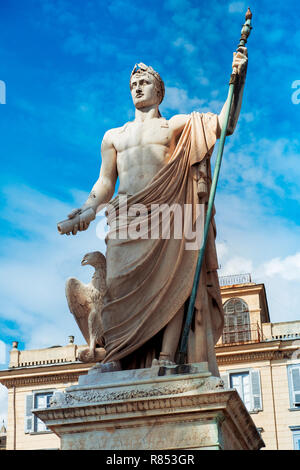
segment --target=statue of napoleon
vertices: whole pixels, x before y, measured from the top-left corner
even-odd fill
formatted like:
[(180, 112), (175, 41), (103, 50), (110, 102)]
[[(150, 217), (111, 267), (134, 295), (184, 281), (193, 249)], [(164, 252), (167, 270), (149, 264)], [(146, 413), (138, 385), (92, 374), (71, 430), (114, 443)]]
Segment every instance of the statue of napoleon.
[[(160, 76), (153, 68), (141, 63), (135, 66), (130, 76), (130, 88), (135, 110), (135, 118), (121, 127), (109, 130), (105, 133), (101, 147), (102, 162), (99, 176), (87, 200), (80, 209), (74, 209), (68, 217), (69, 231), (73, 235), (88, 228), (90, 220), (85, 214), (98, 211), (110, 202), (107, 214), (109, 227), (122, 225), (120, 214), (120, 200), (126, 195), (128, 214), (134, 205), (141, 204), (150, 210), (152, 204), (166, 204), (170, 207), (174, 204), (206, 207), (211, 181), (210, 157), (225, 120), (227, 101), (219, 114), (194, 112), (190, 115), (178, 114), (167, 120), (160, 115), (159, 106), (165, 96), (164, 84)], [(185, 307), (190, 297), (199, 250), (187, 250), (184, 237), (126, 239), (108, 236), (106, 240), (106, 291), (97, 317), (102, 338), (92, 342), (94, 350), (98, 345), (104, 348), (102, 364), (115, 363), (122, 369), (151, 367), (153, 363), (174, 363), (185, 316)], [(214, 348), (222, 332), (224, 317), (217, 274), (218, 264), (215, 246), (216, 228), (212, 218), (196, 300), (194, 316), (188, 342), (187, 363), (207, 362), (210, 371), (215, 377), (219, 375)], [(233, 55), (233, 73), (238, 75), (228, 126), (228, 135), (233, 133), (239, 116), (247, 67), (247, 49), (243, 48)], [(118, 195), (113, 199), (117, 177), (119, 181)], [(144, 218), (149, 216), (146, 210)]]

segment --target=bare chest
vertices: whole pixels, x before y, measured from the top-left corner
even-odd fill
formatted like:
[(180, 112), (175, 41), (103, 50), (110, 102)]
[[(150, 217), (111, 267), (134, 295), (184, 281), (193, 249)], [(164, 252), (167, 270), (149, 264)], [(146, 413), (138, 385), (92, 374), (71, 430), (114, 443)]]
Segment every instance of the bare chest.
[(135, 123), (127, 123), (114, 137), (114, 143), (117, 153), (121, 153), (128, 150), (136, 148), (146, 148), (150, 146), (162, 146), (166, 152), (172, 145), (174, 140), (173, 133), (169, 126), (167, 121), (162, 119), (157, 119), (149, 122)]

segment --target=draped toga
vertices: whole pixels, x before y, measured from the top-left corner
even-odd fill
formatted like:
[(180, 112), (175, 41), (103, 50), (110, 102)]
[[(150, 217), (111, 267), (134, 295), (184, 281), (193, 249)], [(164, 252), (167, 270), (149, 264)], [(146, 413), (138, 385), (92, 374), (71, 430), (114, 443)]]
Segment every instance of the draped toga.
[[(186, 249), (186, 237), (177, 238), (171, 234), (170, 238), (143, 238), (135, 239), (128, 237), (124, 239), (111, 237), (109, 232), (106, 240), (107, 248), (107, 291), (102, 312), (102, 321), (106, 353), (105, 362), (120, 360), (124, 368), (150, 367), (153, 359), (159, 352), (163, 330), (183, 305), (187, 304), (192, 288), (198, 255), (198, 249)], [(136, 216), (139, 223), (148, 225), (152, 204), (173, 206), (175, 203), (183, 208), (187, 205), (192, 208), (192, 222), (194, 228), (196, 221), (196, 206), (200, 203), (197, 191), (197, 168), (205, 161), (207, 170), (206, 180), (209, 193), (211, 180), (210, 159), (216, 141), (220, 133), (218, 117), (210, 112), (202, 114), (194, 112), (190, 115), (174, 151), (165, 165), (143, 190), (127, 198), (128, 215), (135, 204), (142, 204), (147, 210)], [(196, 298), (194, 319), (189, 336), (187, 362), (208, 362), (210, 371), (218, 376), (214, 347), (222, 332), (224, 317), (217, 273), (218, 265), (215, 244), (215, 223), (212, 217), (199, 285)], [(122, 223), (120, 198), (118, 195), (109, 205), (107, 216), (110, 227), (116, 226), (121, 230)], [(135, 219), (132, 213), (126, 222), (128, 226)], [(207, 202), (203, 206), (201, 218), (205, 217)], [(175, 223), (171, 212), (171, 226)]]

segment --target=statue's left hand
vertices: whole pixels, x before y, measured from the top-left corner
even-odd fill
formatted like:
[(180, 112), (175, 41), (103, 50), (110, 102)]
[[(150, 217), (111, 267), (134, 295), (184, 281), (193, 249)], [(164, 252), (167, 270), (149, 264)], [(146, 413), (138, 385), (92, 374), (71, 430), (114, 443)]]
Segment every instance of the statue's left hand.
[(234, 52), (233, 55), (233, 61), (232, 65), (233, 73), (241, 75), (241, 74), (245, 73), (247, 66), (248, 59), (248, 55), (247, 48), (245, 47), (239, 47), (239, 48), (238, 52)]

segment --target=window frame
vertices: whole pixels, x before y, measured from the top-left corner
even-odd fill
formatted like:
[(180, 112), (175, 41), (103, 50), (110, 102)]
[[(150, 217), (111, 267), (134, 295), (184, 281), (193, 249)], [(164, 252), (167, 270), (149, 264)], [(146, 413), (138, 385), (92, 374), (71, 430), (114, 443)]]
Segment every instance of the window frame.
[[(31, 434), (31, 435), (35, 434), (54, 433), (50, 429), (46, 428), (45, 430), (37, 430), (37, 427), (39, 418), (32, 413), (32, 410), (38, 409), (36, 406), (38, 396), (48, 396), (52, 397), (56, 389), (43, 389), (41, 390), (32, 390), (31, 393), (26, 394), (25, 399), (25, 412), (24, 416), (25, 422), (25, 434)], [(31, 409), (31, 413), (28, 412), (27, 406), (28, 400), (33, 406)], [(31, 420), (30, 427), (27, 422)]]
[(289, 426), (290, 430), (292, 431), (293, 445), (294, 450), (300, 450), (300, 425), (298, 426)]
[[(233, 377), (240, 377), (241, 379), (241, 384), (243, 397), (239, 394), (244, 404), (248, 411), (252, 410), (253, 399), (252, 401), (252, 396), (251, 375), (249, 369), (248, 371), (231, 372), (229, 375), (229, 380), (230, 388), (233, 388), (239, 391), (232, 385), (233, 381)], [(244, 377), (248, 377), (249, 391), (249, 410), (245, 402), (244, 380), (243, 379)]]
[[(250, 414), (255, 414), (259, 412), (263, 411), (263, 398), (261, 380), (261, 372), (259, 368), (244, 368), (240, 369), (231, 369), (220, 373), (222, 381), (224, 381), (226, 389), (226, 385), (231, 389), (231, 376), (240, 374), (241, 375), (247, 373), (249, 374), (250, 389), (251, 407), (250, 409), (247, 409)], [(256, 373), (256, 379), (258, 379), (257, 384), (259, 388), (259, 393), (254, 393), (253, 387), (254, 375)], [(254, 406), (256, 398), (259, 398), (260, 402), (260, 406), (256, 407)], [(246, 408), (247, 408), (245, 404), (243, 398), (242, 400)]]
[[(36, 407), (37, 403), (37, 397), (40, 396), (44, 396), (48, 397), (49, 396), (51, 400), (52, 395), (53, 397), (54, 392), (53, 390), (49, 391), (45, 391), (37, 391), (33, 393), (34, 397), (33, 398), (34, 409), (40, 409)], [(47, 433), (52, 432), (47, 426), (44, 430), (37, 430), (39, 420), (40, 422), (41, 420), (35, 415), (34, 414), (33, 423), (33, 429), (32, 433), (37, 434)], [(49, 399), (49, 404), (46, 408), (50, 407), (50, 401)], [(45, 401), (48, 402), (48, 400)]]
[[(223, 305), (224, 313), (224, 329), (222, 335), (222, 343), (227, 344), (249, 342), (252, 338), (250, 318), (250, 311), (248, 303), (240, 297), (231, 297), (225, 301)], [(239, 302), (242, 306), (241, 312), (237, 310), (236, 306)], [(230, 314), (227, 310), (230, 306), (231, 302), (233, 311)]]
[[(294, 386), (292, 378), (292, 370), (294, 369), (298, 369), (299, 371), (299, 376), (300, 374), (300, 363), (295, 363), (297, 364), (289, 364), (287, 365), (288, 385), (289, 391), (290, 407), (290, 411), (299, 411), (300, 409), (300, 403), (299, 401), (299, 405), (296, 405), (295, 397), (295, 393)], [(300, 395), (300, 390), (296, 392)]]

